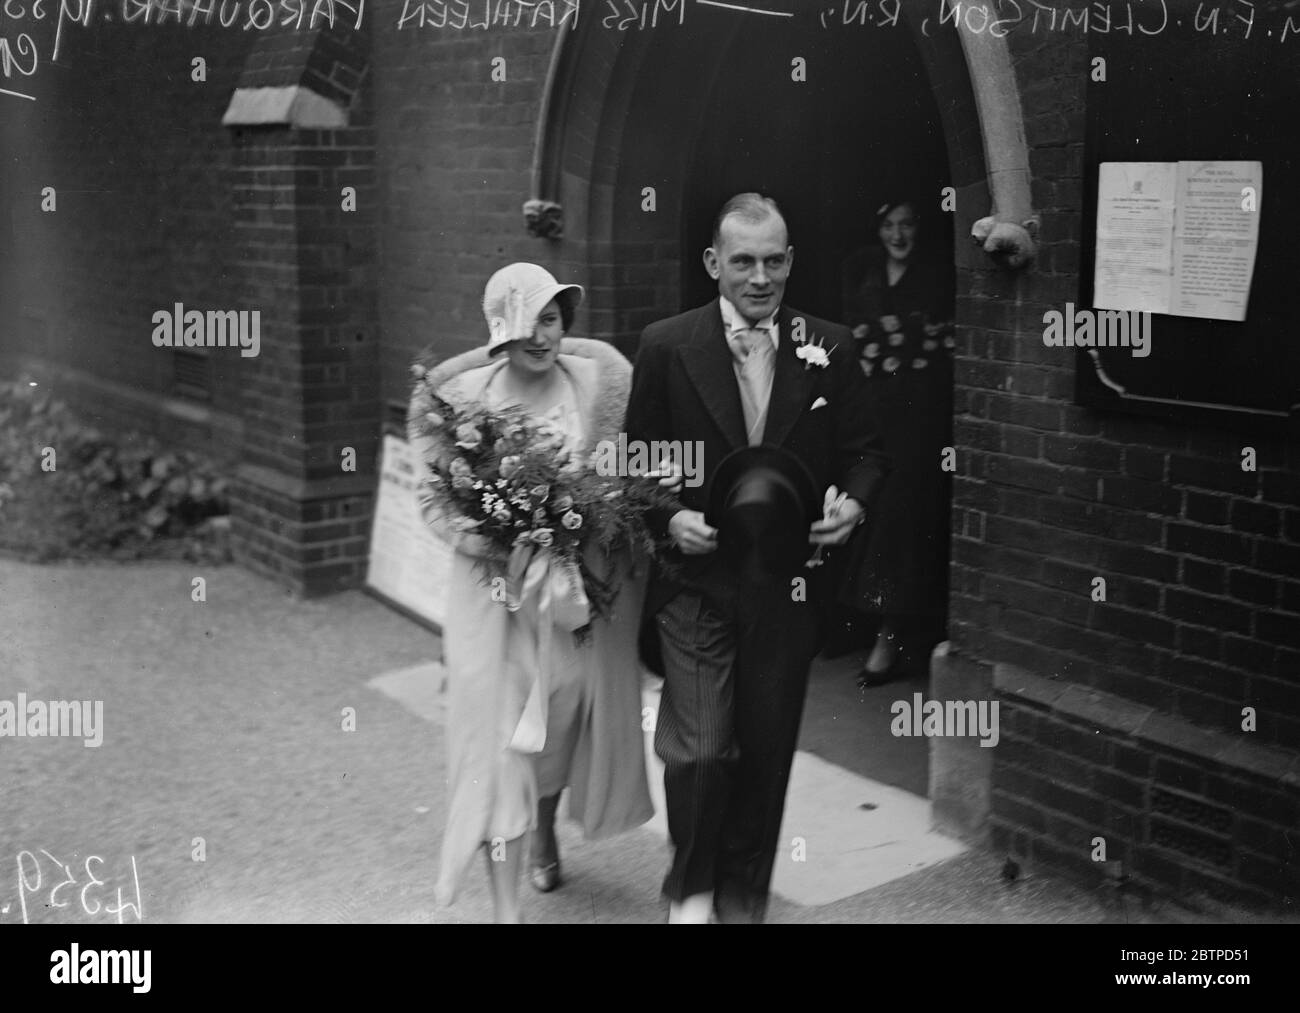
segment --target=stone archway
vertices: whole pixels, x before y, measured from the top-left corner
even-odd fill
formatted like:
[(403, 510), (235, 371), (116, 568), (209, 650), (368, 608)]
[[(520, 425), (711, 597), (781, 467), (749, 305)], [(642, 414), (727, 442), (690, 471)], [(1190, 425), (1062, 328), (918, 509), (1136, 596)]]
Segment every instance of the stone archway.
[[(560, 251), (564, 268), (584, 278), (589, 290), (585, 325), (590, 335), (610, 339), (629, 353), (640, 329), (662, 315), (664, 306), (676, 307), (679, 260), (678, 212), (681, 206), (686, 152), (680, 151), (679, 171), (643, 181), (654, 190), (655, 212), (629, 212), (641, 206), (643, 186), (624, 187), (627, 167), (637, 159), (632, 149), (652, 134), (644, 121), (631, 122), (633, 108), (682, 111), (698, 120), (701, 111), (688, 101), (692, 93), (708, 86), (708, 73), (696, 75), (688, 85), (668, 73), (645, 74), (648, 62), (664, 52), (663, 41), (646, 32), (626, 35), (601, 29), (591, 18), (557, 38), (540, 110), (533, 171), (534, 195), (561, 206), (565, 240)], [(662, 85), (654, 102), (638, 101), (638, 93), (652, 78)], [(676, 52), (676, 59), (689, 63), (695, 54), (688, 48)]]
[[(637, 87), (656, 52), (656, 37), (652, 32), (622, 33), (602, 30), (589, 18), (578, 27), (566, 29), (556, 40), (539, 114), (533, 166), (534, 196), (558, 204), (564, 223), (563, 265), (588, 279), (593, 291), (585, 322), (589, 332), (629, 350), (640, 328), (677, 303), (678, 286), (669, 279), (679, 267), (679, 236), (670, 214), (659, 213), (636, 220), (625, 214), (630, 194), (618, 192), (620, 165), (648, 125), (632, 117)], [(982, 217), (1020, 224), (1032, 219), (1029, 161), (1018, 87), (1006, 38), (967, 29), (963, 24), (931, 34), (915, 6), (910, 6), (893, 30), (911, 33), (938, 105), (956, 199), (954, 256), (960, 295), (969, 293), (971, 270), (987, 269), (991, 263), (974, 246), (960, 241)], [(699, 59), (690, 92), (706, 95), (719, 70), (716, 60)], [(680, 175), (655, 193), (660, 211), (680, 208), (682, 181)], [(658, 97), (661, 108), (673, 103), (672, 88)], [(963, 326), (959, 299), (957, 326)], [(647, 288), (659, 299), (647, 301)]]

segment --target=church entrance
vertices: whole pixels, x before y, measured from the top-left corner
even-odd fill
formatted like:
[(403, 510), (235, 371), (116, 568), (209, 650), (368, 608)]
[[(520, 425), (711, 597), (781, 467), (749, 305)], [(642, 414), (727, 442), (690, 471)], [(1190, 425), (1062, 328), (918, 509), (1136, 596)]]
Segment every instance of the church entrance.
[[(970, 183), (952, 178), (947, 141), (956, 115), (941, 113), (936, 88), (951, 107), (955, 80), (970, 93), (956, 38), (925, 41), (926, 53), (904, 18), (892, 26), (822, 24), (819, 18), (763, 16), (693, 5), (686, 15), (640, 30), (631, 25), (621, 38), (592, 24), (580, 29), (557, 74), (550, 140), (542, 161), (565, 208), (566, 234), (585, 247), (585, 268), (610, 286), (592, 291), (591, 334), (615, 341), (630, 356), (645, 324), (712, 300), (717, 290), (701, 264), (717, 208), (736, 192), (755, 190), (775, 198), (785, 211), (795, 255), (785, 302), (816, 316), (846, 322), (846, 263), (884, 262), (886, 255), (874, 215), (885, 202), (910, 200), (917, 247), (945, 268), (951, 293), (954, 219), (944, 206), (944, 188)], [(891, 705), (927, 688), (928, 659), (922, 656), (912, 678), (864, 690), (856, 682), (874, 636), (870, 620), (858, 624), (858, 647), (815, 663), (800, 748), (859, 775), (924, 796), (928, 787), (928, 741), (890, 735)], [(951, 296), (940, 310), (952, 320)], [(950, 511), (950, 493), (935, 509)]]

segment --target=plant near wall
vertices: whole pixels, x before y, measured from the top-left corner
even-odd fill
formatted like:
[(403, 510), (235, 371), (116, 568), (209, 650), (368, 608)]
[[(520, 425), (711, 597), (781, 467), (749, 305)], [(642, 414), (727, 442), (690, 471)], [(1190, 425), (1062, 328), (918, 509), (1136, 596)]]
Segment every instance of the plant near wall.
[(229, 508), (225, 479), (211, 462), (197, 454), (166, 449), (151, 437), (131, 432), (108, 435), (79, 421), (67, 405), (29, 378), (0, 382), (0, 549), (22, 558), (45, 561), (63, 558), (181, 558), (216, 563), (229, 558), (226, 534)]

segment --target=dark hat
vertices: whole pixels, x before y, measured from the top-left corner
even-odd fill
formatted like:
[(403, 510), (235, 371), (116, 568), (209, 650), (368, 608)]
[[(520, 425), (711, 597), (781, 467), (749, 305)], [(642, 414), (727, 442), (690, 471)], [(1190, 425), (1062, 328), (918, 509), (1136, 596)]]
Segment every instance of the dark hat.
[(736, 449), (720, 462), (710, 481), (704, 520), (718, 530), (719, 549), (741, 573), (751, 578), (786, 575), (800, 567), (814, 552), (808, 541), (808, 528), (821, 514), (821, 504), (815, 480), (801, 460), (781, 448), (766, 445)]

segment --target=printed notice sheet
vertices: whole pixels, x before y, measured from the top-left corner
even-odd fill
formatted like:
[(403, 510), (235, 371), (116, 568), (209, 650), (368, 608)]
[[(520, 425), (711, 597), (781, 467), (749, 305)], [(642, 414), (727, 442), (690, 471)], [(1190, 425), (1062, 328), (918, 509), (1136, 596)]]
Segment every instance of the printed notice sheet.
[(1262, 196), (1262, 163), (1245, 161), (1186, 161), (1168, 162), (1101, 163), (1099, 177), (1094, 305), (1098, 308), (1150, 312), (1224, 320), (1244, 321), (1255, 261)]
[(418, 456), (405, 440), (386, 434), (383, 445), (380, 477), (370, 549), (366, 584), (393, 601), (441, 627), (444, 621), (446, 592), (453, 550), (425, 524), (419, 508), (416, 491)]

